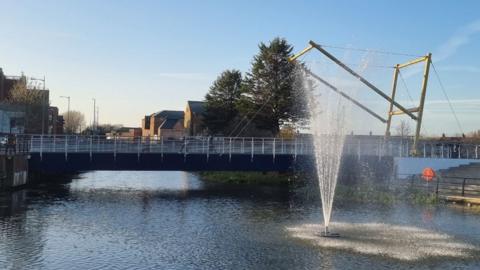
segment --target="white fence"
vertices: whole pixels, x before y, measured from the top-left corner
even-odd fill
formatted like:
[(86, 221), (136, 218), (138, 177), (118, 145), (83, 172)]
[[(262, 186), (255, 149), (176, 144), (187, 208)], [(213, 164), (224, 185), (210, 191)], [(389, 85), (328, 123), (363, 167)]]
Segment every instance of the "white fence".
[[(230, 137), (188, 137), (178, 140), (163, 138), (154, 139), (146, 137), (120, 137), (108, 138), (104, 136), (62, 135), (34, 135), (21, 137), (24, 145), (26, 142), (31, 153), (126, 153), (163, 153), (196, 154), (214, 154), (275, 155), (311, 155), (314, 151), (313, 142), (308, 138), (287, 139), (277, 138), (266, 138), (250, 137), (246, 138)], [(411, 149), (412, 141), (408, 139), (392, 138), (387, 140), (379, 136), (347, 136), (343, 150), (343, 154), (362, 156), (379, 156), (408, 157), (413, 156)], [(469, 144), (454, 142), (421, 141), (417, 150), (416, 157), (436, 158), (480, 159), (480, 146), (475, 144)]]

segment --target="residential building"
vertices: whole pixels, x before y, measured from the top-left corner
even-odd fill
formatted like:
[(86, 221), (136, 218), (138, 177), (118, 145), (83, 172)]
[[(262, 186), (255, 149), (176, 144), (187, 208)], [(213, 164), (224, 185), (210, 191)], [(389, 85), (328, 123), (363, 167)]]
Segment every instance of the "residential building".
[(138, 137), (142, 136), (142, 128), (132, 127), (121, 127), (109, 133), (106, 133), (106, 136), (112, 138), (112, 137), (116, 137), (131, 138)]
[(184, 124), (185, 134), (188, 136), (197, 136), (205, 134), (205, 128), (203, 124), (203, 120), (204, 118), (203, 114), (204, 112), (205, 102), (199, 101), (188, 101), (187, 104), (184, 115)]
[(159, 136), (158, 131), (160, 126), (168, 119), (172, 120), (173, 119), (180, 120), (178, 119), (182, 119), (183, 122), (184, 114), (184, 113), (185, 112), (181, 111), (164, 110), (162, 111), (158, 112), (151, 115), (150, 120), (150, 137), (152, 137)]
[(58, 107), (49, 106), (48, 111), (48, 129), (46, 133), (51, 134), (63, 134), (64, 124), (63, 116), (59, 115), (59, 112)]
[(141, 135), (144, 137), (149, 137), (150, 135), (150, 115), (146, 115), (142, 120), (142, 128), (141, 126), (142, 131)]
[(63, 134), (64, 132), (64, 127), (65, 121), (63, 115), (58, 115), (57, 120), (57, 124), (55, 126), (55, 134)]
[[(142, 120), (142, 136), (157, 138), (162, 135), (158, 132), (163, 130), (160, 127), (163, 125), (163, 129), (169, 134), (175, 134), (174, 138), (175, 137), (182, 137), (185, 135), (178, 136), (178, 128), (175, 123), (181, 120), (182, 132), (184, 132), (183, 123), (184, 116), (184, 112), (180, 111), (164, 110), (165, 111), (160, 111), (144, 117)], [(176, 129), (174, 131), (170, 129)]]
[(165, 139), (180, 139), (184, 137), (185, 133), (183, 121), (183, 118), (169, 118), (167, 117), (160, 125), (158, 129), (158, 138), (162, 137)]

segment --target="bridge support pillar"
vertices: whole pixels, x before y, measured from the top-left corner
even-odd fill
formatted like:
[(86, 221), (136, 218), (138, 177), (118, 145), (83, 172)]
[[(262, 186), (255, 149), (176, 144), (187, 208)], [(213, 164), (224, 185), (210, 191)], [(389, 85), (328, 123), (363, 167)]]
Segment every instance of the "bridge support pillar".
[(20, 154), (4, 155), (0, 155), (0, 189), (6, 189), (15, 187), (27, 184), (28, 180), (28, 154), (18, 153)]

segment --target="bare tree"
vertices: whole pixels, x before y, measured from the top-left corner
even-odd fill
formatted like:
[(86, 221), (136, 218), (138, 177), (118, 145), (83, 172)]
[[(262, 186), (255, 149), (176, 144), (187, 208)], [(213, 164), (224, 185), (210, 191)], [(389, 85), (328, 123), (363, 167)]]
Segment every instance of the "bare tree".
[(28, 89), (26, 84), (24, 80), (18, 80), (20, 81), (16, 82), (10, 90), (9, 96), (8, 98), (8, 102), (13, 104), (32, 105), (41, 104), (42, 98), (42, 93), (39, 91), (32, 90)]
[(78, 111), (72, 110), (71, 111), (63, 113), (63, 117), (65, 122), (64, 127), (64, 129), (67, 134), (70, 133), (79, 133), (82, 126), (85, 126), (85, 119), (84, 114)]
[(46, 122), (42, 120), (47, 116), (48, 102), (48, 91), (44, 90), (33, 89), (29, 89), (25, 79), (27, 78), (23, 77), (14, 84), (10, 90), (8, 95), (7, 102), (11, 104), (23, 106), (25, 110), (25, 120), (24, 124), (26, 133), (39, 133), (46, 129)]
[(397, 125), (396, 130), (396, 135), (403, 137), (401, 138), (409, 136), (411, 133), (411, 128), (409, 124), (406, 120), (401, 120), (401, 122)]

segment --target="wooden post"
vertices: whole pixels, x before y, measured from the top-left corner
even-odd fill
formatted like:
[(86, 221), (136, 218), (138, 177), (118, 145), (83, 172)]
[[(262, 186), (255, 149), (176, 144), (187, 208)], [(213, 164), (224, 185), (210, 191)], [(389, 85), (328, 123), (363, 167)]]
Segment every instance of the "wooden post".
[(388, 112), (387, 119), (386, 130), (385, 135), (386, 137), (390, 136), (390, 132), (392, 116), (393, 108), (394, 105), (393, 102), (395, 99), (397, 84), (398, 77), (399, 71), (399, 66), (398, 63), (395, 67), (392, 85), (392, 90), (391, 99)]
[(422, 86), (419, 108), (417, 116), (417, 123), (415, 133), (414, 142), (412, 147), (413, 147), (414, 154), (416, 155), (416, 151), (418, 142), (419, 140), (422, 122), (423, 116), (424, 106), (426, 95), (428, 81), (430, 65), (431, 63), (431, 53), (429, 53), (426, 58), (425, 68), (424, 70)]

